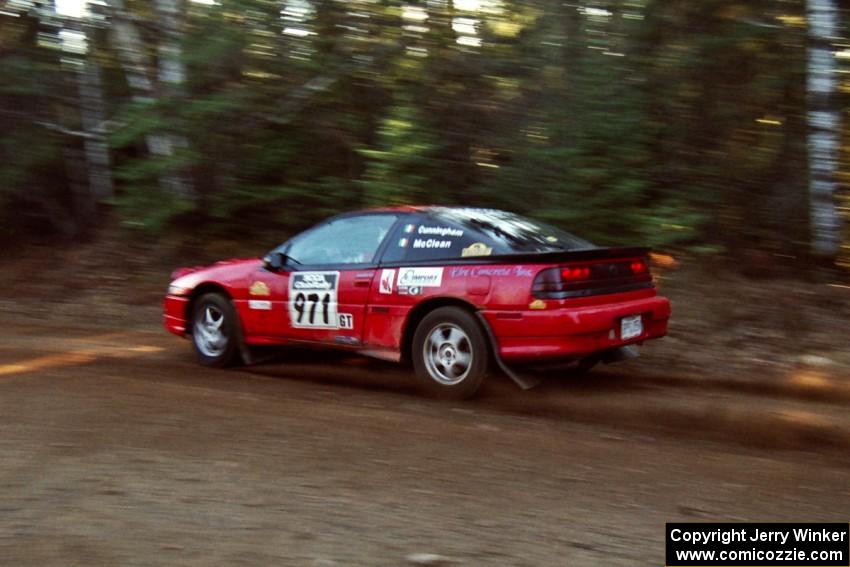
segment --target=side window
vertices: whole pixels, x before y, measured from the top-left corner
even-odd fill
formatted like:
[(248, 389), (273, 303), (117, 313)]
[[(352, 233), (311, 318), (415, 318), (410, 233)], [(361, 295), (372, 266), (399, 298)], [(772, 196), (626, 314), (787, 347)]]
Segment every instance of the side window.
[(383, 262), (418, 261), (453, 259), (468, 257), (494, 255), (507, 253), (505, 247), (495, 242), (478, 231), (469, 229), (454, 223), (431, 217), (424, 216), (407, 218), (399, 229), (395, 231), (383, 257)]
[(381, 214), (374, 214), (352, 217), (344, 217), (330, 222), (296, 237), (289, 246), (288, 255), (297, 262), (304, 265), (345, 264), (357, 264), (372, 263), (377, 251), (389, 231), (397, 219), (397, 215)]

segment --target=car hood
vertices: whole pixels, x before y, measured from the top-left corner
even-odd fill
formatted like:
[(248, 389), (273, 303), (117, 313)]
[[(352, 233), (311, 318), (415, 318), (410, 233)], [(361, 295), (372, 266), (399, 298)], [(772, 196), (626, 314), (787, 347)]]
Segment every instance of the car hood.
[(262, 259), (256, 258), (238, 258), (219, 261), (210, 265), (178, 268), (171, 273), (172, 285), (190, 289), (203, 282), (216, 282), (225, 285), (231, 285), (245, 278), (262, 266)]

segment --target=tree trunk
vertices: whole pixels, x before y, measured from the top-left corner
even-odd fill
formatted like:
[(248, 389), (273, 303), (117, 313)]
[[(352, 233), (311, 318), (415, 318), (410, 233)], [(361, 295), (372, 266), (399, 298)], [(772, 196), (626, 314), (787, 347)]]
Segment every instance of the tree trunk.
[[(112, 33), (111, 38), (114, 44), (132, 92), (133, 101), (153, 104), (161, 94), (156, 91), (153, 75), (153, 66), (146, 55), (145, 46), (139, 33), (124, 5), (122, 0), (109, 0), (113, 16)], [(164, 15), (164, 28), (172, 30), (165, 32), (159, 48), (159, 67), (157, 75), (162, 83), (161, 87), (166, 96), (185, 83), (185, 73), (180, 56), (178, 28), (175, 23), (177, 15), (170, 10), (177, 9), (176, 1), (166, 2), (168, 13)], [(150, 154), (159, 158), (171, 158), (178, 149), (187, 147), (186, 137), (165, 133), (146, 135), (146, 145)], [(193, 199), (195, 195), (193, 188), (182, 176), (179, 172), (173, 171), (159, 177), (160, 187), (167, 193), (183, 198)]]
[(76, 70), (79, 94), (82, 129), (87, 135), (84, 141), (84, 149), (88, 165), (89, 183), (92, 192), (96, 200), (100, 202), (110, 199), (114, 196), (110, 157), (105, 137), (105, 130), (106, 116), (99, 67), (89, 54), (88, 60), (82, 62)]
[(808, 135), (810, 231), (812, 251), (819, 256), (836, 256), (840, 242), (840, 223), (835, 201), (837, 158), (840, 136), (840, 110), (836, 107), (835, 92), (836, 88), (835, 71), (836, 64), (832, 52), (831, 40), (835, 37), (839, 14), (835, 0), (807, 0), (809, 35), (807, 93), (808, 97)]
[[(180, 0), (156, 0), (156, 7), (161, 35), (158, 47), (158, 68), (159, 90), (160, 96), (168, 98), (181, 98), (184, 94), (186, 75), (185, 65), (182, 59), (180, 20), (179, 16), (185, 6)], [(195, 198), (195, 192), (189, 179), (178, 171), (171, 180), (173, 192), (185, 198)], [(180, 134), (167, 134), (164, 141), (167, 146), (168, 155), (172, 155), (176, 151), (188, 149), (189, 145), (187, 138)]]

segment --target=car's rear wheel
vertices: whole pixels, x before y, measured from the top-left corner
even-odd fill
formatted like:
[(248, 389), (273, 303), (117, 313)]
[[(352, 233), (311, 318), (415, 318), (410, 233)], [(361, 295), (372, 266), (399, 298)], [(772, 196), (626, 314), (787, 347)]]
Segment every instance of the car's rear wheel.
[(453, 399), (465, 399), (474, 395), (480, 388), (486, 375), (489, 359), (488, 345), (482, 329), (471, 313), (458, 307), (441, 307), (427, 314), (419, 324), (413, 337), (412, 360), (416, 376), (420, 385), (427, 393), (439, 397)]
[(192, 342), (199, 361), (206, 366), (217, 367), (225, 367), (238, 361), (239, 351), (239, 325), (236, 312), (229, 299), (218, 293), (208, 293), (198, 298), (193, 304), (192, 335)]

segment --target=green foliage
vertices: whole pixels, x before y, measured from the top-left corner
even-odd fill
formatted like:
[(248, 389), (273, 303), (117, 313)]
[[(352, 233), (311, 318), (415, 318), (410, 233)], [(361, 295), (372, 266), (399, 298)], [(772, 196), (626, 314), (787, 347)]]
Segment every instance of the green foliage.
[[(732, 251), (743, 245), (790, 253), (805, 240), (806, 211), (805, 34), (803, 0), (664, 2), (657, 0), (561, 3), (527, 0), (497, 2), (468, 13), (446, 4), (327, 0), (283, 4), (270, 0), (221, 0), (212, 5), (186, 3), (180, 43), (187, 81), (177, 89), (157, 89), (151, 102), (133, 102), (115, 50), (102, 32), (92, 54), (104, 64), (111, 115), (110, 142), (118, 187), (118, 209), (128, 224), (151, 231), (198, 226), (211, 233), (292, 232), (336, 211), (393, 203), (456, 203), (505, 208), (532, 215), (599, 242)], [(35, 124), (63, 106), (54, 97), (64, 72), (57, 60), (34, 50), (32, 22), (6, 35), (18, 47), (0, 58), (0, 100), (5, 108), (26, 108), (21, 116), (0, 113), (8, 135), (0, 141), (0, 198), (19, 197), (41, 183), (41, 171), (61, 172), (61, 152), (70, 143)], [(146, 3), (130, 2), (149, 55), (158, 54), (158, 15)], [(180, 174), (195, 188), (196, 198), (183, 200), (167, 194), (161, 180)], [(186, 141), (170, 158), (152, 156), (149, 143), (159, 135)], [(18, 147), (29, 148), (26, 156), (14, 156)]]
[(434, 157), (435, 143), (416, 115), (418, 110), (408, 102), (392, 106), (378, 131), (378, 149), (361, 149), (360, 153), (367, 159), (368, 165), (360, 185), (364, 187), (366, 202), (370, 205), (395, 204), (422, 204), (439, 201), (440, 187), (436, 187), (429, 183), (429, 177), (440, 164)]
[(135, 184), (132, 189), (124, 192), (116, 199), (116, 204), (122, 213), (124, 226), (150, 234), (160, 234), (173, 225), (175, 221), (193, 210), (193, 203), (162, 190), (157, 184)]
[(70, 200), (64, 180), (63, 139), (48, 128), (58, 122), (52, 112), (58, 105), (57, 86), (61, 85), (61, 77), (54, 54), (35, 43), (37, 22), (28, 16), (0, 22), (0, 143), (0, 238), (6, 238), (18, 233), (25, 234), (29, 231), (45, 234), (61, 233), (63, 222), (58, 216), (65, 214)]

